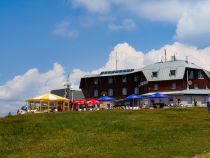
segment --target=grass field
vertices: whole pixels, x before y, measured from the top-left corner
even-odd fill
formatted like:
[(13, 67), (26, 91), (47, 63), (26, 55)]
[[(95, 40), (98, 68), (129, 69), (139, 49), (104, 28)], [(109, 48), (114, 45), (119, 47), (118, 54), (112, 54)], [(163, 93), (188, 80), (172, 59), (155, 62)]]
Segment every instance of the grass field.
[(104, 158), (127, 158), (131, 157), (144, 158), (168, 158), (172, 157), (179, 158), (186, 158), (198, 156), (202, 158), (210, 156), (210, 116), (207, 112), (207, 108), (191, 108), (179, 109), (176, 108), (172, 109), (143, 110), (137, 111), (109, 111), (87, 112), (58, 113), (12, 116), (0, 119), (0, 157), (7, 158), (17, 158), (22, 157), (27, 158), (31, 157), (38, 158), (57, 158)]

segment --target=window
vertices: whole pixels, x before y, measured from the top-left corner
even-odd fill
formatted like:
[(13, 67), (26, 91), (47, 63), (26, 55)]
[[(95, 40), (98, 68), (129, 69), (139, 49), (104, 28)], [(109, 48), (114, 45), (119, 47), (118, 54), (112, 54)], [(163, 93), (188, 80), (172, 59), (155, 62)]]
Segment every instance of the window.
[(204, 79), (204, 75), (202, 71), (198, 71), (198, 79)]
[(177, 89), (176, 88), (176, 83), (172, 83), (171, 88), (173, 90)]
[(126, 76), (122, 76), (122, 81), (123, 83), (127, 82), (127, 80)]
[(192, 104), (193, 98), (192, 100), (192, 96), (189, 96), (188, 98), (188, 102), (186, 103), (191, 104)]
[(127, 95), (127, 88), (122, 88), (122, 95)]
[(94, 97), (98, 97), (98, 90), (94, 90)]
[(201, 96), (200, 100), (201, 98), (201, 104), (206, 104), (207, 100), (206, 102), (206, 97), (205, 96)]
[(108, 78), (108, 83), (111, 84), (113, 83), (113, 78), (111, 77)]
[(95, 78), (94, 80), (94, 84), (97, 85), (98, 85), (98, 78)]
[(137, 87), (134, 88), (134, 93), (137, 94), (139, 94), (139, 88)]
[(158, 77), (158, 72), (156, 71), (154, 72), (152, 72), (152, 77)]
[(190, 79), (194, 79), (194, 72), (192, 70), (188, 72), (188, 78)]
[(138, 74), (137, 76), (136, 74), (134, 77), (134, 82), (138, 82), (139, 78)]
[(207, 84), (206, 87), (207, 91), (209, 89)]
[(153, 86), (153, 90), (158, 90), (158, 84), (154, 84)]
[(176, 76), (176, 70), (170, 70), (170, 74), (168, 75), (172, 76)]
[(109, 89), (108, 92), (108, 96), (113, 96), (113, 89)]
[(194, 84), (194, 89), (199, 89), (199, 88), (198, 84)]

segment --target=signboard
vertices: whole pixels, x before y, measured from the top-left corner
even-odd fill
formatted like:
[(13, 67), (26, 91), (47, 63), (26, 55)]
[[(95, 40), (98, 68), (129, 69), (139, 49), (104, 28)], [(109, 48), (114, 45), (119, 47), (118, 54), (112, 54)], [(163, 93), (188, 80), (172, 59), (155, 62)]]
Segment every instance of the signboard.
[(144, 81), (139, 83), (141, 84), (138, 86), (143, 86), (149, 83), (147, 82), (149, 81)]
[(102, 91), (101, 94), (101, 96), (107, 96), (107, 92), (106, 91)]
[(188, 85), (192, 85), (192, 81), (190, 79), (188, 82)]

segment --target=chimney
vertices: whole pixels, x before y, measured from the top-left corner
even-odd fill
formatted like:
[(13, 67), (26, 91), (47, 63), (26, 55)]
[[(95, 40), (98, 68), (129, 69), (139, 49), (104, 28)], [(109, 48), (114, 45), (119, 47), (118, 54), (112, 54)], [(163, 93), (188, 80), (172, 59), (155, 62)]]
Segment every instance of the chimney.
[(173, 56), (171, 56), (171, 61), (176, 61), (176, 59), (175, 55)]
[(188, 63), (188, 56), (186, 56), (186, 61), (184, 62)]
[(167, 53), (165, 48), (165, 63), (167, 60)]

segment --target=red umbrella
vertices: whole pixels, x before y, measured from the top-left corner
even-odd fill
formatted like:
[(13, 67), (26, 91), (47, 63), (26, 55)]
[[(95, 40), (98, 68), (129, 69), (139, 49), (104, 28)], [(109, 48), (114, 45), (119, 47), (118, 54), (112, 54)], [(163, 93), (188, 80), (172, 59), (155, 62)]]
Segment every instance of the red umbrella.
[(84, 105), (85, 103), (86, 102), (81, 99), (77, 99), (74, 103), (78, 105)]
[(96, 100), (95, 103), (95, 104), (99, 105), (97, 104), (103, 104), (103, 102), (101, 101)]
[(88, 105), (95, 104), (102, 104), (102, 102), (95, 99), (91, 99), (87, 101), (86, 100), (86, 104), (90, 104)]

